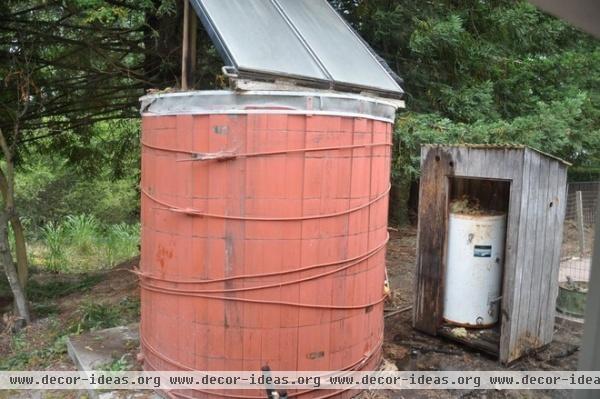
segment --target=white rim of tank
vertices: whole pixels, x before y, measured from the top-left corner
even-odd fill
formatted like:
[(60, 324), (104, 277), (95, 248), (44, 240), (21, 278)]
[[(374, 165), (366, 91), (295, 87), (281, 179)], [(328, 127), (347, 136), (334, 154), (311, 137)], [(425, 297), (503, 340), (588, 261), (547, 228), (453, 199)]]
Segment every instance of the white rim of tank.
[(211, 90), (148, 94), (140, 98), (142, 116), (194, 115), (217, 114), (278, 114), (323, 115), (367, 118), (392, 123), (394, 122), (396, 109), (404, 107), (404, 102), (400, 100), (392, 100), (347, 93), (340, 93), (325, 91), (247, 91)]
[(505, 212), (493, 214), (468, 214), (462, 213), (450, 212), (450, 216), (461, 219), (476, 220), (487, 220), (494, 221), (492, 220), (502, 219), (506, 217), (507, 213)]

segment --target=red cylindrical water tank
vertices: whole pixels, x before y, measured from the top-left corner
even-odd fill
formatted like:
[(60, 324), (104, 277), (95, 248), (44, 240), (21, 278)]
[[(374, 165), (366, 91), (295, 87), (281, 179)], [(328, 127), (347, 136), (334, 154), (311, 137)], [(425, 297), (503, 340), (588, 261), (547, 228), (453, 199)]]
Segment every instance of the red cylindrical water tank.
[[(259, 371), (265, 364), (275, 371), (370, 370), (377, 367), (381, 359), (388, 197), (394, 105), (380, 99), (323, 92), (245, 92), (214, 91), (153, 95), (142, 98), (142, 251), (140, 272), (141, 294), (141, 341), (145, 370)], [(236, 392), (195, 391), (169, 391), (172, 397), (250, 397)], [(306, 390), (290, 394), (297, 397), (352, 396), (357, 392), (314, 392)], [(249, 396), (264, 397), (262, 391)]]

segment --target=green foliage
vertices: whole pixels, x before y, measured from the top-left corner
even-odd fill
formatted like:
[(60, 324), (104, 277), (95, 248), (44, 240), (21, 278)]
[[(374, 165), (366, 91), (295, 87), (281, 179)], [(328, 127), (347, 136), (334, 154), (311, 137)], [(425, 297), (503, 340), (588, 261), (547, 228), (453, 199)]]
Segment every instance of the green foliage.
[(90, 255), (96, 245), (96, 239), (99, 233), (99, 223), (95, 217), (90, 215), (83, 214), (75, 216), (68, 215), (65, 221), (62, 230), (66, 232), (68, 241), (73, 250), (81, 255), (86, 256)]
[[(38, 318), (47, 317), (47, 321), (37, 329), (26, 329), (14, 335), (10, 342), (10, 352), (0, 356), (0, 370), (30, 370), (45, 369), (59, 361), (64, 360), (66, 352), (66, 341), (68, 336), (86, 331), (107, 328), (130, 323), (139, 319), (140, 307), (139, 297), (127, 297), (111, 303), (107, 301), (97, 302), (90, 297), (82, 301), (74, 312), (63, 309), (61, 317), (56, 317), (61, 310), (57, 305), (56, 299), (75, 293), (82, 293), (87, 292), (105, 276), (100, 274), (77, 276), (52, 276), (44, 275), (33, 278), (27, 288), (34, 313)], [(107, 365), (107, 369), (115, 371), (128, 369), (127, 358), (123, 357)]]
[(0, 358), (0, 370), (8, 370), (12, 371), (38, 369), (42, 369), (53, 362), (64, 356), (67, 351), (66, 342), (68, 337), (60, 324), (56, 319), (50, 320), (51, 325), (48, 331), (49, 337), (45, 337), (48, 344), (40, 348), (30, 349), (30, 345), (24, 332), (20, 332), (12, 337), (11, 346), (12, 356), (5, 356)]
[(571, 181), (577, 181), (581, 182), (590, 181), (595, 181), (600, 180), (600, 166), (596, 167), (571, 167), (569, 170), (569, 177)]
[(140, 224), (131, 224), (121, 223), (110, 227), (106, 232), (104, 236), (104, 249), (105, 253), (104, 257), (109, 265), (114, 265), (118, 262), (131, 257), (139, 252), (140, 236)]
[[(139, 204), (139, 194), (136, 187), (139, 176), (139, 120), (119, 120), (96, 123), (92, 128), (92, 137), (85, 139), (71, 135), (62, 136), (60, 140), (54, 141), (47, 140), (38, 142), (28, 148), (28, 153), (22, 153), (20, 165), (17, 170), (15, 191), (20, 212), (29, 222), (35, 233), (37, 228), (50, 222), (59, 223), (69, 215), (89, 214), (103, 223), (114, 224), (137, 219)], [(62, 150), (58, 151), (55, 147), (60, 144)]]
[(103, 371), (112, 371), (114, 372), (131, 370), (133, 366), (129, 360), (130, 354), (126, 354), (100, 367), (96, 369)]
[(114, 225), (106, 225), (99, 222), (94, 216), (84, 214), (75, 216), (69, 216), (60, 224), (50, 223), (43, 227), (41, 239), (36, 242), (36, 246), (41, 254), (41, 263), (46, 269), (56, 272), (80, 272), (113, 267), (122, 261), (135, 257), (139, 252), (140, 227), (139, 223), (133, 224), (122, 223)]
[(424, 143), (515, 143), (529, 145), (563, 158), (586, 170), (595, 170), (600, 166), (600, 48), (597, 41), (565, 23), (541, 12), (525, 1), (492, 0), (471, 0), (460, 2), (425, 2), (414, 0), (401, 2), (336, 0), (332, 2), (354, 25), (365, 38), (404, 79), (408, 112), (400, 113), (395, 127), (394, 178), (397, 184), (404, 179), (412, 180), (417, 177), (420, 145)]
[(91, 301), (82, 304), (78, 311), (80, 315), (79, 321), (72, 327), (72, 330), (77, 333), (82, 331), (95, 330), (118, 326), (121, 322), (121, 314), (119, 308), (110, 304)]
[(130, 322), (139, 318), (139, 299), (132, 299), (127, 297), (117, 303), (99, 302), (89, 301), (83, 302), (78, 309), (79, 318), (69, 328), (71, 332), (78, 334), (84, 331), (104, 329), (118, 326)]
[(43, 237), (47, 252), (45, 258), (46, 267), (49, 271), (58, 272), (67, 261), (63, 245), (64, 245), (64, 241), (63, 237), (65, 236), (64, 228), (62, 225), (58, 225), (50, 221), (47, 225), (42, 228)]
[(395, 138), (398, 142), (394, 160), (393, 176), (397, 179), (413, 179), (418, 176), (419, 152), (421, 144), (429, 143), (438, 144), (472, 143), (493, 144), (524, 144), (572, 161), (588, 158), (590, 149), (600, 149), (600, 127), (590, 125), (595, 110), (591, 109), (589, 95), (582, 93), (577, 96), (548, 104), (540, 101), (534, 113), (509, 120), (496, 120), (492, 121), (480, 120), (470, 124), (452, 121), (438, 114), (403, 113), (397, 120), (395, 131)]

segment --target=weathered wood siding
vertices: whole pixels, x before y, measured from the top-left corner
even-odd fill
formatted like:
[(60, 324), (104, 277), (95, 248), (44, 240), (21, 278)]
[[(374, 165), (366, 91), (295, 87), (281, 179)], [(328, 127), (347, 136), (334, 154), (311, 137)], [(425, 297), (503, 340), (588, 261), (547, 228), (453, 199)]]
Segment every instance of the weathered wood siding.
[(522, 215), (519, 230), (519, 244), (517, 256), (515, 291), (504, 291), (506, 295), (512, 295), (514, 306), (510, 330), (502, 331), (501, 352), (501, 360), (509, 362), (518, 358), (528, 351), (538, 348), (552, 341), (554, 329), (555, 309), (556, 298), (558, 291), (558, 276), (563, 225), (566, 203), (566, 165), (527, 148), (524, 152), (525, 162), (523, 172), (524, 187), (521, 200)]
[(442, 148), (431, 149), (424, 147), (421, 154), (421, 173), (419, 197), (419, 211), (417, 245), (419, 249), (417, 255), (415, 295), (413, 309), (413, 326), (419, 330), (430, 334), (435, 335), (442, 320), (443, 304), (443, 285), (444, 267), (447, 214), (448, 176), (453, 175), (452, 156)]
[[(496, 147), (486, 148), (451, 146), (423, 146), (422, 151), (420, 197), (415, 302), (413, 323), (416, 329), (435, 335), (442, 321), (443, 299), (449, 185), (449, 177), (461, 177), (502, 180), (510, 182), (503, 286), (502, 317), (499, 357), (502, 362), (507, 363), (518, 358), (527, 351), (549, 343), (552, 339), (554, 326), (555, 302), (558, 289), (558, 271), (566, 197), (566, 165), (555, 159), (525, 148)], [(453, 189), (472, 190), (467, 180), (453, 183)], [(483, 201), (498, 206), (496, 197), (483, 195)], [(485, 193), (485, 184), (482, 183), (480, 190)]]

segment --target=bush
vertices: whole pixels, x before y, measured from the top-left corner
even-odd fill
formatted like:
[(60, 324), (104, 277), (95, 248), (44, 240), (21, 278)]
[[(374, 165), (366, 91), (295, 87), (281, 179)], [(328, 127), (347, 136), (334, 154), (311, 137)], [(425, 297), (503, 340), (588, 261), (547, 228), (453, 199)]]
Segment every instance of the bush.
[(67, 261), (65, 244), (66, 240), (64, 226), (50, 222), (42, 228), (42, 235), (46, 249), (45, 264), (46, 268), (50, 271), (57, 272), (63, 268)]
[(105, 302), (101, 303), (89, 301), (82, 303), (78, 309), (79, 319), (74, 323), (70, 327), (71, 332), (78, 333), (85, 331), (102, 329), (114, 327), (134, 321), (139, 319), (139, 313), (140, 305), (139, 298), (133, 299), (126, 297), (115, 304)]
[(38, 228), (50, 222), (58, 223), (68, 216), (85, 214), (94, 217), (100, 222), (106, 224), (115, 224), (135, 221), (139, 213), (139, 194), (137, 190), (137, 169), (133, 171), (131, 175), (118, 178), (102, 175), (91, 177), (84, 174), (68, 164), (63, 159), (50, 157), (42, 157), (23, 165), (18, 169), (15, 181), (16, 202), (20, 215), (28, 220), (30, 229), (26, 230), (31, 238), (37, 238)]
[(137, 256), (139, 252), (138, 248), (140, 235), (140, 224), (129, 224), (123, 223), (112, 225), (102, 224), (98, 219), (91, 215), (82, 214), (75, 216), (69, 216), (61, 223), (50, 222), (43, 227), (41, 237), (33, 246), (41, 255), (41, 265), (52, 272), (78, 272), (102, 269), (113, 267), (120, 262)]

